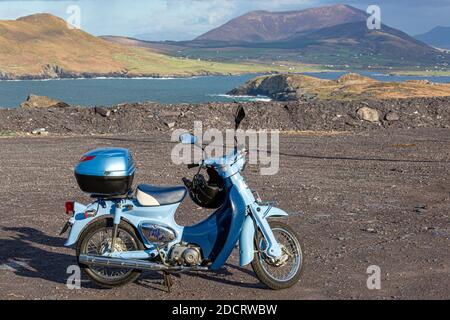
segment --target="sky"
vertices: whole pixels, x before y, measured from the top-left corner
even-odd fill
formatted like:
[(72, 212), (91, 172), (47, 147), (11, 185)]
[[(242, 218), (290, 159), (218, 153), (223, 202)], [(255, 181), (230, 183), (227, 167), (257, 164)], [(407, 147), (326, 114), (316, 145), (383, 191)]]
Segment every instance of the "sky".
[(238, 16), (253, 10), (279, 11), (296, 10), (339, 3), (352, 5), (365, 11), (369, 5), (379, 5), (381, 9), (382, 22), (392, 27), (400, 29), (412, 35), (427, 32), (437, 25), (450, 26), (450, 0), (343, 0), (339, 1), (329, 0), (76, 0), (72, 1), (58, 0), (0, 0), (0, 20), (11, 19), (39, 12), (48, 12), (65, 19), (70, 17), (69, 6), (77, 5), (80, 10), (80, 23), (82, 29), (95, 35), (115, 35), (145, 38), (149, 40), (190, 40)]

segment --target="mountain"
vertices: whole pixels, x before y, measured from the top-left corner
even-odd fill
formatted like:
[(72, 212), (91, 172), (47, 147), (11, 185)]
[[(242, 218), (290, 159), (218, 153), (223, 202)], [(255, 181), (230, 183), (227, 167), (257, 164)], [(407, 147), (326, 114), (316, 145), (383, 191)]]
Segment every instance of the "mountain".
[(323, 57), (327, 56), (327, 62), (335, 64), (348, 64), (357, 63), (375, 66), (382, 62), (384, 66), (407, 65), (412, 63), (416, 64), (432, 64), (442, 62), (442, 53), (415, 39), (405, 33), (385, 25), (379, 30), (368, 30), (365, 20), (362, 22), (354, 22), (313, 30), (298, 33), (286, 39), (273, 42), (268, 42), (250, 45), (253, 47), (257, 46), (262, 47), (282, 49), (293, 49), (300, 50), (309, 60), (317, 58), (316, 62), (323, 61)]
[(367, 28), (367, 14), (359, 9), (346, 5), (335, 5), (298, 11), (280, 12), (253, 11), (232, 20), (219, 27), (204, 34), (191, 41), (176, 41), (153, 42), (135, 40), (107, 39), (113, 41), (145, 47), (170, 55), (216, 61), (260, 61), (278, 64), (283, 60), (297, 63), (325, 65), (335, 68), (374, 69), (412, 68), (416, 70), (434, 68), (445, 70), (450, 63), (450, 55), (426, 44), (401, 31), (383, 24), (381, 30), (371, 30)]
[(362, 21), (366, 21), (367, 17), (366, 13), (358, 9), (345, 5), (334, 5), (325, 7), (313, 8), (300, 11), (278, 12), (254, 11), (234, 19), (225, 24), (198, 37), (196, 40), (221, 41), (256, 42), (275, 41), (288, 38), (300, 32), (324, 28), (347, 23)]
[(250, 72), (263, 72), (276, 71), (274, 67), (251, 64), (231, 64), (176, 58), (165, 55), (148, 48), (138, 48), (110, 42), (91, 35), (81, 30), (70, 29), (64, 20), (49, 14), (37, 14), (13, 20), (0, 21), (0, 79), (34, 79), (108, 76), (112, 77), (169, 76), (181, 77), (186, 76), (214, 74), (234, 74)]
[(438, 26), (426, 33), (419, 35), (415, 36), (415, 38), (423, 42), (435, 47), (446, 49), (450, 49), (450, 27), (440, 26)]

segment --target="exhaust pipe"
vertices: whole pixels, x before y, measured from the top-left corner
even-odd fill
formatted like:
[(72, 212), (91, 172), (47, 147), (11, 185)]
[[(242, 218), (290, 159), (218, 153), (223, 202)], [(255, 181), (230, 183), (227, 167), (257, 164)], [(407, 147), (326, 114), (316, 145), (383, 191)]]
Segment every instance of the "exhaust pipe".
[(206, 271), (210, 270), (206, 267), (201, 267), (197, 266), (193, 267), (179, 266), (168, 266), (143, 260), (127, 259), (115, 258), (99, 256), (84, 255), (80, 255), (78, 259), (79, 263), (91, 266), (96, 266), (118, 268), (133, 269), (155, 271)]

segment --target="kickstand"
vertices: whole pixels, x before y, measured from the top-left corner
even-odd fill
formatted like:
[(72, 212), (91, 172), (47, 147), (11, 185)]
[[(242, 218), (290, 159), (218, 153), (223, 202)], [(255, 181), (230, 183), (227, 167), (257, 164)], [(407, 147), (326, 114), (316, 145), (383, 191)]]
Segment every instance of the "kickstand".
[(173, 286), (173, 282), (171, 276), (171, 274), (165, 271), (163, 271), (164, 281), (164, 285), (167, 287), (168, 293), (171, 293), (171, 287)]

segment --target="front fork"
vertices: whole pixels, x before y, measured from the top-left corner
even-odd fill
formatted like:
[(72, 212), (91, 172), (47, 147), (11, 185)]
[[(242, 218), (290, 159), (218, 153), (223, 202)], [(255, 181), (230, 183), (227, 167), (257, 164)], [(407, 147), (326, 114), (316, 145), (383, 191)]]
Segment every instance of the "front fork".
[(265, 253), (271, 258), (277, 259), (282, 255), (282, 251), (276, 239), (268, 222), (267, 217), (267, 210), (270, 210), (270, 208), (264, 211), (261, 206), (255, 205), (250, 206), (251, 212), (257, 226), (263, 235), (263, 236), (267, 243), (267, 249)]
[(255, 248), (254, 237), (256, 232), (255, 228), (260, 230), (267, 243), (267, 247), (265, 253), (268, 257), (276, 260), (282, 256), (282, 250), (275, 237), (269, 224), (267, 219), (272, 216), (282, 217), (287, 215), (286, 213), (279, 209), (268, 206), (261, 206), (255, 203), (255, 204), (249, 206), (249, 211), (242, 229), (240, 239), (240, 265), (243, 266), (247, 265), (253, 260)]

